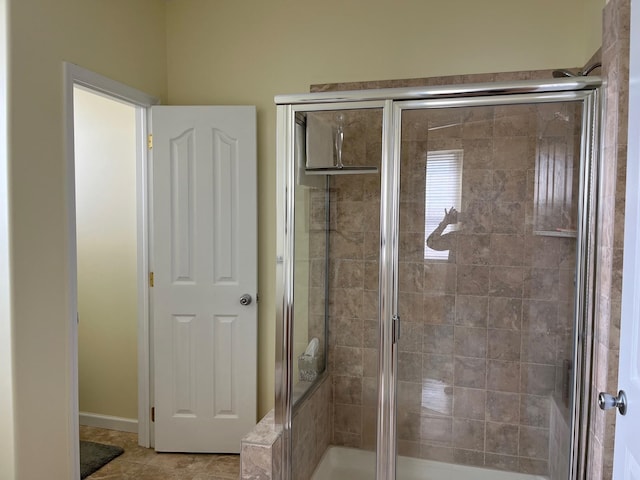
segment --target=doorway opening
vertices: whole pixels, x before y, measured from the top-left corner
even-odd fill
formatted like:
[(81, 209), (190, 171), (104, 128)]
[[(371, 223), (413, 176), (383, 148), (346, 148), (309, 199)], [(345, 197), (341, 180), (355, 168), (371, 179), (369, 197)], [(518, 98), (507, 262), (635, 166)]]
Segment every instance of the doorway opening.
[(137, 432), (138, 407), (137, 402), (137, 326), (138, 318), (136, 203), (136, 107), (76, 85), (74, 89), (74, 127), (78, 309), (78, 359), (80, 424), (133, 432)]

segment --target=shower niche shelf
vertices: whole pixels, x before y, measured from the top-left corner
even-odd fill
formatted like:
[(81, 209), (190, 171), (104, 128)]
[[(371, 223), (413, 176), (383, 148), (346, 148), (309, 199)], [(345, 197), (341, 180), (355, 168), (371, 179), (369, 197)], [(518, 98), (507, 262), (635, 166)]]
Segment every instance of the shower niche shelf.
[(332, 167), (310, 168), (305, 168), (305, 175), (338, 175), (361, 174), (377, 174), (379, 170), (374, 166), (345, 166), (339, 167), (336, 166)]
[(578, 233), (574, 230), (534, 230), (533, 233), (535, 235), (552, 237), (571, 238), (576, 238)]

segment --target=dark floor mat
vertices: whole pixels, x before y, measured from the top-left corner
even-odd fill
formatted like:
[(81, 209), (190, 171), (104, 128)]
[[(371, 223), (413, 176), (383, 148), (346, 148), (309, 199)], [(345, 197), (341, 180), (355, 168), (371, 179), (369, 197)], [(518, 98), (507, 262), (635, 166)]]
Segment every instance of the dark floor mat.
[(121, 447), (86, 441), (80, 441), (80, 461), (81, 479), (84, 479), (123, 453), (125, 451)]

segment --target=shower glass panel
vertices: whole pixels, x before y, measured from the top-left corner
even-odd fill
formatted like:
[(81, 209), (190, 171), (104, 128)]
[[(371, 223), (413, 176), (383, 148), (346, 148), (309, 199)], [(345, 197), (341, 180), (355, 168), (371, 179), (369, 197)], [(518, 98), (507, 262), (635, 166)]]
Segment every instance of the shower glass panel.
[[(414, 109), (401, 110), (398, 276), (398, 308), (402, 324), (398, 350), (397, 391), (397, 453), (401, 456), (530, 474), (553, 479), (568, 479), (573, 383), (573, 354), (576, 256), (582, 117), (582, 102), (567, 102)], [(397, 479), (416, 478), (403, 467), (408, 463), (399, 458)]]
[[(291, 439), (292, 479), (308, 479), (329, 444), (376, 450), (379, 288), (378, 283), (380, 228), (380, 175), (382, 148), (382, 108), (337, 109), (332, 104), (332, 110), (306, 106), (295, 112), (294, 150), (295, 166), (294, 204), (293, 325), (293, 357)], [(369, 471), (375, 476), (375, 456), (370, 456)], [(325, 360), (329, 374), (325, 374)]]

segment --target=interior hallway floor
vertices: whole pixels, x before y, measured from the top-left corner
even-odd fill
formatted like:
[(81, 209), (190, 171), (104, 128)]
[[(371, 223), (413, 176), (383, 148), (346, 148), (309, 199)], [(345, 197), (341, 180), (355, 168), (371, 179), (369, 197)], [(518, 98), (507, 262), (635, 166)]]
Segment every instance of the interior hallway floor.
[(92, 427), (80, 426), (80, 439), (100, 443), (120, 446), (124, 449), (124, 453), (88, 477), (89, 480), (191, 480), (219, 480), (238, 479), (240, 470), (240, 455), (219, 454), (191, 454), (157, 453), (152, 449), (140, 447), (137, 442), (137, 434)]

